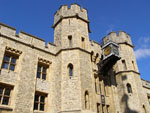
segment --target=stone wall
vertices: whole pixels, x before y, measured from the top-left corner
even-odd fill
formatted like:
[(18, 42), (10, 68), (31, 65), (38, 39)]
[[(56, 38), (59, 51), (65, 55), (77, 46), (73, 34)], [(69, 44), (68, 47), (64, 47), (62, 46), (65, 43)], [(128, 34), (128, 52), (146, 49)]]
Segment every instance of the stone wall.
[[(150, 98), (150, 83), (146, 81), (141, 80), (136, 61), (134, 54), (133, 47), (130, 36), (124, 32), (120, 30), (118, 34), (114, 32), (109, 33), (106, 37), (103, 38), (103, 45), (110, 41), (115, 42), (119, 44), (119, 49), (121, 58), (111, 70), (110, 69), (106, 75), (100, 75), (98, 66), (102, 59), (102, 49), (101, 45), (97, 42), (89, 40), (89, 22), (87, 14), (87, 10), (83, 8), (76, 4), (72, 4), (70, 8), (64, 4), (55, 14), (54, 25), (53, 24), (54, 32), (54, 44), (49, 42), (45, 46), (45, 41), (42, 39), (27, 33), (20, 31), (19, 34), (16, 34), (16, 29), (4, 24), (0, 23), (0, 85), (3, 84), (12, 88), (11, 96), (9, 105), (0, 105), (0, 113), (39, 113), (39, 111), (33, 110), (35, 92), (41, 93), (46, 95), (46, 103), (45, 105), (46, 109), (43, 113), (97, 113), (97, 103), (104, 106), (104, 113), (127, 113), (132, 112), (139, 113), (143, 113), (143, 104), (148, 112), (146, 113), (150, 112), (149, 106)], [(6, 52), (10, 54), (17, 55), (18, 57), (15, 70), (13, 71), (2, 68), (3, 60)], [(41, 62), (48, 65), (47, 76), (46, 80), (41, 79), (37, 78), (37, 69), (39, 62)], [(87, 90), (89, 97), (89, 108), (85, 108), (85, 93)], [(73, 64), (73, 76), (69, 76), (68, 65)], [(99, 84), (102, 91), (98, 94), (96, 91), (95, 81)], [(128, 93), (126, 86), (128, 82), (132, 87), (132, 93)], [(71, 48), (69, 45), (68, 36), (72, 35), (72, 43)], [(122, 60), (125, 60), (126, 66), (126, 71), (123, 67)], [(105, 96), (105, 103), (102, 103), (101, 95)], [(106, 110), (109, 105), (109, 111)], [(102, 106), (101, 109), (102, 112)]]

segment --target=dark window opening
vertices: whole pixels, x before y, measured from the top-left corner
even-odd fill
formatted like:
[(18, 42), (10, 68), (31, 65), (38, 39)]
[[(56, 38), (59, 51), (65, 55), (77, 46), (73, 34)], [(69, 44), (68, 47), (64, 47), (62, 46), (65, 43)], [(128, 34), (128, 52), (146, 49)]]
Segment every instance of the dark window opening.
[(2, 85), (0, 87), (0, 104), (3, 105), (9, 105), (10, 97), (11, 92), (12, 88), (10, 87), (6, 87)]
[(45, 111), (45, 101), (46, 95), (44, 94), (40, 94), (36, 93), (35, 95), (34, 104), (34, 110)]
[(127, 68), (125, 60), (122, 60), (123, 69), (124, 71), (128, 69)]
[(97, 103), (97, 113), (100, 113), (100, 105), (101, 104)]
[(69, 76), (72, 77), (73, 75), (73, 65), (71, 64), (68, 65)]
[(128, 93), (132, 93), (132, 89), (130, 84), (128, 82), (127, 87), (127, 89)]
[(135, 71), (135, 66), (134, 61), (132, 61), (133, 68)]
[(69, 48), (73, 47), (72, 46), (72, 36), (70, 36), (72, 35), (68, 36), (69, 44)]
[(18, 57), (10, 54), (6, 54), (4, 57), (2, 68), (3, 68), (13, 71), (15, 70), (16, 62), (18, 58)]
[(81, 40), (82, 44), (82, 48), (85, 48), (85, 38), (82, 37)]
[(87, 90), (85, 93), (85, 109), (90, 109), (89, 103), (90, 105), (89, 100), (89, 94)]
[(48, 66), (40, 64), (38, 64), (37, 73), (37, 78), (41, 79), (46, 80), (47, 70), (48, 70)]

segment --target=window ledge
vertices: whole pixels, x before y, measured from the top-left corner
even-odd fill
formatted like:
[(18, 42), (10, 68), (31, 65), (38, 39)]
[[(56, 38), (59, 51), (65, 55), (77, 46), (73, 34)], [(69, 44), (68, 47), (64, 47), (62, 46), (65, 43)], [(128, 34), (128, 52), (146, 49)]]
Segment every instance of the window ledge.
[(45, 113), (45, 111), (42, 111), (34, 110), (34, 113)]
[(8, 73), (17, 73), (14, 71), (3, 68), (1, 68), (0, 71), (2, 71), (2, 70)]
[(5, 110), (7, 110), (12, 111), (14, 109), (12, 107), (5, 105), (0, 105), (0, 109)]

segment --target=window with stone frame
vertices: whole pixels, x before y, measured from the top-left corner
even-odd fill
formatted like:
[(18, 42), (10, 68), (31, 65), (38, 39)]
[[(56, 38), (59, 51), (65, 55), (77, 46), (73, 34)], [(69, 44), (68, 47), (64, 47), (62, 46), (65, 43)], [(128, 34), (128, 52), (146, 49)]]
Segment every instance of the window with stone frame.
[(0, 105), (9, 105), (10, 104), (10, 100), (12, 88), (13, 87), (7, 86), (0, 84)]
[(41, 79), (46, 80), (47, 76), (48, 65), (47, 65), (40, 63), (39, 62), (37, 69), (37, 78)]
[(15, 70), (16, 65), (18, 57), (18, 56), (10, 53), (6, 53), (3, 60), (2, 68), (7, 69), (13, 71)]
[(46, 107), (46, 100), (47, 94), (40, 93), (36, 92), (35, 94), (34, 101), (34, 110), (41, 111), (45, 111)]

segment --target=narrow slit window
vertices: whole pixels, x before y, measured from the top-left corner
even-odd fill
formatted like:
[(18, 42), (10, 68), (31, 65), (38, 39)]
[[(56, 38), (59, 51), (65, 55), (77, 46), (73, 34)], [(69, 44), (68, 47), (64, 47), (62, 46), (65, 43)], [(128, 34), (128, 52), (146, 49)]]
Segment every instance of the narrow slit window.
[(72, 46), (72, 36), (70, 36), (72, 35), (68, 36), (69, 44), (69, 48), (73, 47)]
[(122, 60), (122, 64), (123, 68), (124, 71), (128, 69), (127, 68), (125, 60)]
[(97, 79), (95, 77), (95, 91), (97, 94)]
[(135, 71), (135, 66), (134, 61), (132, 61), (133, 68)]
[(82, 44), (82, 48), (85, 48), (85, 38), (82, 37), (81, 40)]
[(128, 82), (127, 87), (127, 89), (128, 93), (132, 93), (132, 88), (130, 84)]
[(87, 90), (85, 93), (85, 109), (90, 109), (90, 106), (89, 103), (90, 105), (89, 100), (89, 94)]
[(146, 110), (145, 105), (143, 105), (143, 113), (147, 113)]
[(95, 90), (96, 94), (100, 94), (100, 85), (99, 78), (95, 78)]
[(101, 104), (97, 103), (97, 113), (100, 113), (100, 105)]
[(68, 73), (71, 78), (73, 75), (73, 66), (74, 65), (70, 64), (68, 66)]

